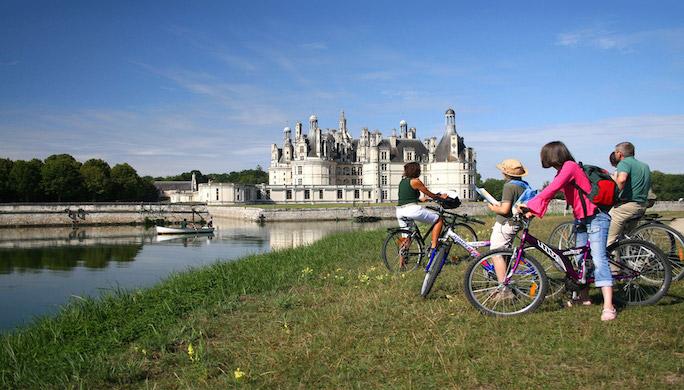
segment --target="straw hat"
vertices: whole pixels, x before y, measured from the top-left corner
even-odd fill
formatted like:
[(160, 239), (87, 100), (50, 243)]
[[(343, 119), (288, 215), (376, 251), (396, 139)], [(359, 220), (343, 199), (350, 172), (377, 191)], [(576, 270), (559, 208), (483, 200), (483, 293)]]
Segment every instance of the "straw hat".
[(519, 177), (526, 176), (528, 173), (526, 169), (520, 161), (513, 159), (507, 159), (496, 165), (497, 168), (505, 174), (509, 176)]

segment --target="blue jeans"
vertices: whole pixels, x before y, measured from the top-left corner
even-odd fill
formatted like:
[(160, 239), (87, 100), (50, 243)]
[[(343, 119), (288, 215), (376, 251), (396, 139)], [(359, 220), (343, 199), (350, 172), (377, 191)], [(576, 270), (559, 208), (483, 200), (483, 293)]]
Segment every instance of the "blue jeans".
[(575, 221), (576, 233), (576, 243), (577, 247), (584, 246), (589, 239), (590, 244), (591, 254), (594, 265), (594, 271), (595, 287), (602, 287), (612, 286), (612, 277), (607, 255), (606, 250), (607, 240), (611, 219), (607, 213), (598, 210), (595, 215), (584, 219)]

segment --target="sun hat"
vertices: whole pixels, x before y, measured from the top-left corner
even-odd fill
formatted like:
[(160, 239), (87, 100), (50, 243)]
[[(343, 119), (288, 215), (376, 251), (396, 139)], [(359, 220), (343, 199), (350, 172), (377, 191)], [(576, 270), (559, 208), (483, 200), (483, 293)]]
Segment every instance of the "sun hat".
[(513, 159), (507, 159), (496, 165), (497, 168), (505, 174), (509, 176), (519, 177), (526, 176), (528, 173), (526, 169), (520, 161)]

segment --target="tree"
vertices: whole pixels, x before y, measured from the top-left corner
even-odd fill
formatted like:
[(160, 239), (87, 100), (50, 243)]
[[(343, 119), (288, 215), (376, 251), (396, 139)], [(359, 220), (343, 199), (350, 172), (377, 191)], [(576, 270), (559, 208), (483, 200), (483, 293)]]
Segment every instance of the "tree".
[(65, 154), (52, 155), (47, 158), (41, 169), (41, 182), (47, 196), (50, 200), (65, 201), (72, 201), (81, 200), (83, 193), (83, 180), (80, 171), (80, 163), (74, 159), (71, 155)]
[(657, 196), (657, 200), (677, 200), (684, 197), (684, 174), (668, 174), (657, 171), (653, 171), (651, 174), (651, 187)]
[(503, 186), (506, 180), (500, 179), (496, 179), (488, 178), (482, 183), (481, 187), (485, 188), (494, 198), (498, 200), (502, 198), (502, 194)]
[(14, 197), (12, 193), (12, 188), (9, 176), (11, 169), (12, 171), (13, 164), (12, 160), (4, 158), (0, 160), (0, 202), (9, 202), (14, 200)]
[(136, 171), (136, 170), (126, 163), (122, 163), (114, 166), (111, 170), (111, 180), (114, 188), (113, 192), (114, 196), (114, 200), (127, 201), (135, 201), (140, 200), (141, 190), (141, 180)]
[(41, 184), (41, 172), (43, 165), (43, 161), (36, 159), (29, 161), (19, 160), (14, 162), (13, 166), (9, 174), (9, 179), (17, 200), (26, 202), (43, 200), (43, 190)]
[(110, 199), (112, 195), (111, 168), (108, 163), (100, 159), (90, 159), (83, 164), (80, 168), (80, 172), (83, 177), (84, 182), (84, 186), (87, 192), (88, 198), (93, 201), (101, 201)]

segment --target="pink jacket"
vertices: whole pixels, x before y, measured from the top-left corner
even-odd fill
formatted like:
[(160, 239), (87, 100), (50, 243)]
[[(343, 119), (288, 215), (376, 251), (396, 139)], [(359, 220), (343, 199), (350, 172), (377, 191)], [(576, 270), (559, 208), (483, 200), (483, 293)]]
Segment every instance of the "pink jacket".
[[(576, 189), (573, 183), (577, 183), (580, 188), (589, 193), (591, 189), (591, 183), (582, 169), (576, 162), (570, 161), (566, 161), (558, 172), (554, 180), (535, 197), (528, 202), (527, 206), (533, 213), (541, 218), (546, 213), (549, 203), (558, 191), (562, 190), (565, 195), (566, 203), (572, 207), (575, 219), (581, 219), (587, 216), (591, 216), (595, 214), (597, 207)], [(584, 215), (584, 212), (580, 196), (584, 197), (588, 215)]]

